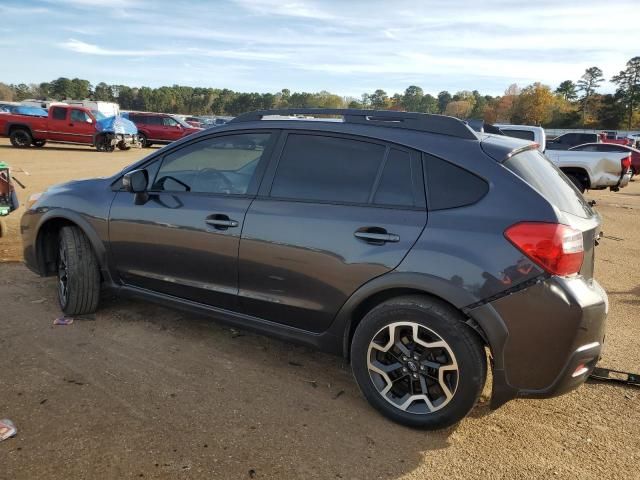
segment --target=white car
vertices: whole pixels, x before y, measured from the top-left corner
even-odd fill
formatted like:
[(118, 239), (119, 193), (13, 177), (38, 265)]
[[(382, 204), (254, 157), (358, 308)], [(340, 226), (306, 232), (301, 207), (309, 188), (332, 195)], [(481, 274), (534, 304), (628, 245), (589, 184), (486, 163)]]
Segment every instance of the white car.
[(505, 135), (526, 140), (530, 140), (538, 145), (538, 150), (544, 153), (546, 146), (546, 135), (544, 130), (542, 127), (523, 125), (499, 124), (494, 124), (494, 126), (498, 127)]
[(627, 185), (631, 177), (631, 156), (627, 153), (556, 150), (546, 150), (545, 155), (564, 172), (582, 193), (587, 189), (602, 189), (609, 188), (614, 192)]

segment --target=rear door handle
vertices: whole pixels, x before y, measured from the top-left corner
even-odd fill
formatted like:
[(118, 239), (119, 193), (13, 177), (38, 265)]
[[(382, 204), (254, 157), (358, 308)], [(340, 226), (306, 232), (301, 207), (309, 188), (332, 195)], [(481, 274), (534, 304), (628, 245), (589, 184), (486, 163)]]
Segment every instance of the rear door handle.
[(400, 238), (397, 234), (388, 233), (384, 228), (376, 227), (368, 227), (357, 230), (354, 234), (355, 237), (362, 240), (375, 245), (382, 245), (385, 243), (390, 242), (394, 243), (399, 242)]
[(231, 219), (226, 215), (222, 214), (215, 214), (208, 217), (205, 221), (206, 224), (215, 228), (219, 230), (225, 230), (231, 227), (238, 227), (238, 221)]

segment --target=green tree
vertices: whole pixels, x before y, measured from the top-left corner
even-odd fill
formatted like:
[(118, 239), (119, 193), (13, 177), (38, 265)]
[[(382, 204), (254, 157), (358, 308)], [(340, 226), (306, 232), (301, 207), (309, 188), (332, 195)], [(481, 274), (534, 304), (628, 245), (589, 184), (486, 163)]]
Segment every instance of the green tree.
[(57, 100), (71, 99), (74, 98), (75, 89), (73, 84), (71, 80), (65, 77), (59, 77), (58, 79), (54, 80), (50, 83), (50, 88), (49, 92), (51, 96)]
[(563, 98), (568, 101), (574, 101), (577, 99), (576, 84), (571, 80), (565, 80), (559, 84), (555, 91), (559, 95)]
[(581, 103), (582, 121), (583, 126), (585, 125), (586, 115), (590, 105), (590, 99), (600, 85), (604, 81), (602, 69), (594, 66), (586, 69), (585, 72), (576, 84), (578, 92), (579, 91), (584, 93), (580, 99)]
[(0, 100), (7, 101), (13, 101), (14, 96), (14, 92), (12, 88), (8, 85), (1, 82), (0, 83)]
[(447, 91), (441, 91), (438, 95), (437, 97), (438, 101), (438, 109), (440, 114), (444, 113), (448, 104), (448, 103), (452, 101), (452, 97), (450, 93)]
[(383, 89), (378, 89), (372, 94), (368, 96), (370, 100), (371, 108), (379, 110), (384, 109), (387, 105), (389, 99), (387, 94)]
[(421, 110), (423, 97), (424, 93), (422, 88), (413, 85), (408, 87), (407, 87), (402, 98), (402, 103), (406, 111), (413, 112), (420, 112)]
[(111, 86), (103, 82), (99, 82), (101, 83), (97, 84), (94, 90), (94, 99), (98, 101), (113, 101), (114, 99), (113, 92)]
[(626, 68), (610, 80), (618, 86), (617, 93), (626, 106), (627, 120), (627, 128), (631, 130), (634, 111), (640, 104), (640, 56), (635, 56), (626, 63)]
[(430, 94), (426, 93), (422, 98), (419, 112), (421, 112), (433, 114), (438, 113), (438, 102), (436, 98)]

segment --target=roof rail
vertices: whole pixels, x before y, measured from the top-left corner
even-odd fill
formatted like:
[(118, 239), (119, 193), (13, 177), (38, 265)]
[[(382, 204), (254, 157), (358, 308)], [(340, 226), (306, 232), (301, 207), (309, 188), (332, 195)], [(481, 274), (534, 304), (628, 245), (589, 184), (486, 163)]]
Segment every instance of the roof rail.
[(460, 138), (477, 140), (478, 138), (471, 128), (457, 118), (440, 115), (380, 110), (339, 109), (304, 108), (280, 109), (254, 111), (243, 114), (231, 120), (230, 124), (245, 122), (259, 121), (268, 116), (319, 115), (339, 115), (343, 117), (345, 123), (359, 124), (408, 129), (453, 136)]

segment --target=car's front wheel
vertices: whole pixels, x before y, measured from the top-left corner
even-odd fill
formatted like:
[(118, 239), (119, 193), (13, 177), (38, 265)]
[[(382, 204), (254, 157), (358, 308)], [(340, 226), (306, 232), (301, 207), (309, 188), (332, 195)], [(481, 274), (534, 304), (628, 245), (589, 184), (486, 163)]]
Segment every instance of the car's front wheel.
[(100, 274), (97, 259), (87, 236), (77, 226), (67, 226), (60, 229), (57, 267), (59, 304), (63, 312), (68, 315), (78, 315), (92, 313), (97, 309), (100, 292)]
[(371, 310), (360, 322), (354, 334), (351, 349), (351, 361), (354, 374), (360, 389), (371, 404), (384, 415), (396, 422), (412, 427), (431, 429), (443, 428), (455, 424), (467, 415), (477, 402), (485, 382), (487, 365), (483, 345), (475, 332), (465, 323), (459, 312), (442, 302), (424, 296), (406, 296), (387, 301)]

